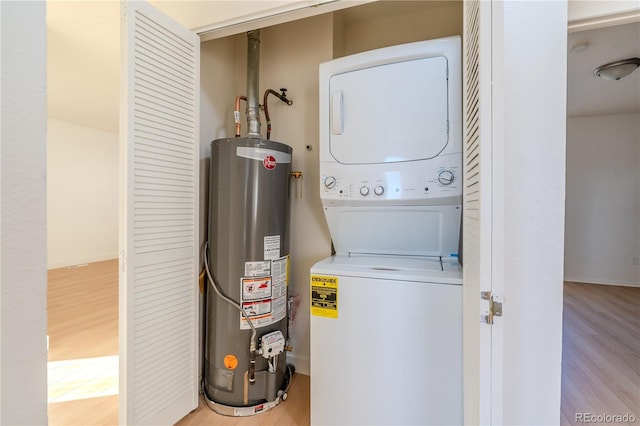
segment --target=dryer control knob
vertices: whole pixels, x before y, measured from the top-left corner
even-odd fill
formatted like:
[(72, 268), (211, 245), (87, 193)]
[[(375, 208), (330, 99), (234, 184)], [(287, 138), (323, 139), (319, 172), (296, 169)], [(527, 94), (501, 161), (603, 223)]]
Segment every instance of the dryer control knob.
[(326, 189), (333, 189), (336, 185), (336, 178), (332, 176), (329, 176), (324, 179), (323, 183)]
[(442, 170), (438, 175), (438, 179), (439, 183), (446, 186), (452, 184), (455, 178), (455, 177), (452, 171), (448, 170)]
[(384, 192), (384, 187), (380, 185), (379, 185), (374, 188), (374, 192), (377, 196), (381, 196)]
[(362, 186), (360, 189), (360, 194), (363, 196), (367, 196), (369, 193), (369, 188), (366, 186)]

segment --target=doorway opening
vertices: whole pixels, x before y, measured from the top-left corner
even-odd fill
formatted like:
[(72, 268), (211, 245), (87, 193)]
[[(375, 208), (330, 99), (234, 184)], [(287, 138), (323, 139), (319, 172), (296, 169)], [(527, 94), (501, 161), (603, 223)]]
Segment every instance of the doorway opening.
[(113, 46), (119, 46), (119, 2), (49, 2), (47, 6), (47, 218), (48, 284), (47, 290), (48, 320), (48, 386), (49, 422), (57, 424), (117, 424), (118, 420), (118, 243), (119, 162), (118, 158), (119, 86), (119, 63), (113, 60)]
[(588, 421), (587, 416), (598, 415), (622, 416), (620, 422), (633, 422), (640, 418), (640, 370), (638, 362), (640, 355), (640, 269), (637, 262), (640, 251), (640, 97), (640, 72), (636, 71), (620, 81), (602, 80), (594, 75), (595, 68), (609, 62), (630, 57), (640, 57), (640, 22), (635, 22), (568, 33), (567, 128), (565, 251), (561, 424), (580, 424)]

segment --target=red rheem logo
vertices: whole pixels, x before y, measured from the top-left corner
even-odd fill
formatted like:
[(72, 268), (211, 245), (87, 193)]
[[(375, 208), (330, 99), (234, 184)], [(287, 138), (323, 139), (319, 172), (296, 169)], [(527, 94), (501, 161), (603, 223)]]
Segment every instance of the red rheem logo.
[(276, 159), (271, 155), (267, 155), (263, 160), (263, 164), (266, 169), (271, 170), (275, 169), (276, 165)]

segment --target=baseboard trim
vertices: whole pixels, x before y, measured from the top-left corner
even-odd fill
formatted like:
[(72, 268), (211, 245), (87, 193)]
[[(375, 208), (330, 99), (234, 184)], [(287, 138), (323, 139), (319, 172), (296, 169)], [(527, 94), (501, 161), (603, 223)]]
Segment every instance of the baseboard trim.
[(117, 253), (112, 253), (99, 256), (92, 256), (83, 258), (62, 260), (48, 262), (47, 267), (49, 269), (54, 269), (85, 264), (90, 263), (108, 260), (117, 259), (118, 257)]
[(606, 281), (604, 280), (597, 280), (581, 278), (573, 277), (564, 277), (564, 281), (576, 282), (581, 283), (589, 284), (606, 285), (616, 286), (635, 287), (640, 287), (640, 282), (617, 281), (613, 280)]
[(291, 353), (287, 353), (287, 363), (295, 365), (296, 374), (299, 373), (305, 375), (310, 375), (310, 360), (309, 356), (301, 356)]

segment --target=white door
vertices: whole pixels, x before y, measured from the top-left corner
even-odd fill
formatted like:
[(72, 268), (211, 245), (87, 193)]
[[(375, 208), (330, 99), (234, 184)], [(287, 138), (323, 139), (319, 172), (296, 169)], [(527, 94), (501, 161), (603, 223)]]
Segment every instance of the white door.
[(464, 169), (463, 216), (463, 272), (464, 276), (463, 303), (464, 424), (502, 424), (502, 327), (501, 318), (495, 318), (492, 325), (488, 324), (489, 301), (481, 298), (482, 294), (493, 294), (498, 302), (502, 293), (501, 258), (500, 222), (494, 204), (500, 196), (494, 192), (500, 188), (495, 184), (496, 162), (492, 146), (493, 126), (492, 101), (492, 3), (479, 0), (464, 1), (463, 73), (464, 133), (463, 165)]
[(182, 27), (146, 3), (122, 2), (121, 19), (122, 70), (120, 159), (121, 163), (120, 230), (120, 424), (173, 424), (198, 406), (198, 271), (199, 267), (198, 226), (199, 56), (200, 48), (198, 36)]

